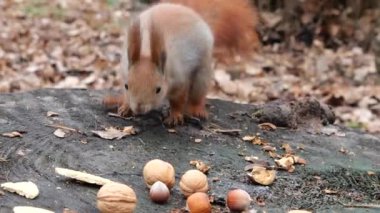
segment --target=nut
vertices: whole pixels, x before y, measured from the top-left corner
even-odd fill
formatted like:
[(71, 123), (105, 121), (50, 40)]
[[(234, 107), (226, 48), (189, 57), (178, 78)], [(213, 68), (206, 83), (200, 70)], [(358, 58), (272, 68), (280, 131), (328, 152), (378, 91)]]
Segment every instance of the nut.
[(202, 192), (196, 192), (188, 197), (187, 202), (187, 210), (191, 213), (211, 213), (211, 206), (209, 198), (207, 194)]
[(101, 213), (133, 213), (136, 206), (137, 200), (136, 195), (133, 189), (121, 183), (112, 182), (108, 183), (101, 187), (97, 194), (97, 207)]
[(230, 190), (227, 194), (227, 199), (226, 197), (227, 202), (227, 206), (230, 210), (232, 212), (241, 212), (247, 210), (252, 200), (249, 194), (245, 191), (241, 189), (233, 189), (235, 190)]
[(163, 183), (160, 181), (158, 181), (152, 185), (150, 189), (150, 197), (153, 202), (158, 203), (166, 203), (169, 198), (170, 194), (168, 187)]
[(179, 184), (180, 186), (181, 192), (187, 197), (196, 192), (207, 192), (209, 188), (208, 189), (208, 185), (207, 176), (198, 170), (188, 170), (182, 177)]
[(168, 188), (170, 189), (174, 186), (175, 182), (175, 171), (173, 167), (170, 163), (157, 159), (156, 159), (149, 161), (144, 167), (143, 171), (143, 175), (145, 182), (149, 188), (155, 183), (155, 182), (160, 181), (167, 185)]

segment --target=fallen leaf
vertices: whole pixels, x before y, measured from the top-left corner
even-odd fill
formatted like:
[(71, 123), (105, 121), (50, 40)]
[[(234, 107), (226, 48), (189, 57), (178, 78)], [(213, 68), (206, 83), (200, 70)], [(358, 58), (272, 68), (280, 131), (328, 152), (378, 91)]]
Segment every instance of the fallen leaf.
[(13, 212), (16, 213), (55, 213), (52, 211), (40, 208), (29, 206), (16, 206), (13, 208)]
[(126, 136), (136, 134), (136, 132), (133, 126), (127, 126), (129, 127), (124, 127), (124, 129), (123, 130), (119, 130), (113, 127), (109, 127), (104, 130), (106, 131), (92, 131), (94, 134), (104, 139), (111, 140), (115, 139), (119, 140)]
[(289, 144), (285, 143), (286, 144), (282, 144), (281, 147), (283, 149), (284, 149), (286, 154), (293, 154), (293, 150)]
[(252, 162), (253, 162), (259, 159), (259, 157), (255, 156), (248, 156), (244, 157), (245, 161)]
[(346, 148), (342, 147), (341, 147), (339, 151), (340, 152), (344, 154), (348, 154), (349, 152)]
[(287, 156), (289, 157), (284, 157), (278, 160), (274, 160), (277, 165), (281, 168), (290, 172), (293, 172), (295, 168), (293, 165), (294, 165), (295, 161), (293, 157), (291, 156)]
[(269, 152), (275, 152), (276, 151), (276, 147), (274, 147), (269, 145), (265, 145), (261, 148), (265, 151), (269, 151), (267, 152), (271, 151)]
[(37, 185), (32, 182), (28, 181), (29, 182), (14, 182), (16, 183), (10, 182), (2, 183), (0, 186), (5, 190), (11, 192), (16, 193), (29, 199), (33, 199), (37, 197), (39, 195), (39, 191)]
[(9, 138), (22, 137), (23, 136), (21, 132), (15, 131), (12, 132), (2, 133), (2, 136), (9, 137)]
[(250, 179), (256, 183), (263, 185), (271, 185), (274, 181), (276, 177), (276, 171), (274, 170), (269, 170), (264, 167), (256, 165), (256, 166), (253, 167), (251, 172), (247, 174)]
[(370, 176), (374, 176), (376, 173), (372, 171), (367, 171), (367, 174)]
[(125, 133), (132, 135), (136, 134), (137, 133), (136, 129), (132, 126), (127, 126), (123, 128), (122, 132)]
[(258, 135), (254, 136), (251, 136), (247, 135), (249, 136), (245, 136), (241, 139), (244, 141), (248, 141), (255, 145), (263, 145), (268, 143), (265, 141), (260, 137)]
[(270, 157), (276, 159), (274, 158), (279, 158), (283, 157), (275, 152), (269, 151), (268, 153)]
[(176, 133), (176, 130), (174, 129), (168, 129), (167, 131), (170, 133)]
[(258, 125), (260, 129), (268, 131), (272, 131), (276, 130), (277, 127), (273, 124), (271, 123), (266, 122), (268, 123), (262, 123)]
[(58, 113), (50, 111), (47, 112), (47, 117), (55, 117), (59, 115)]
[(325, 189), (322, 191), (326, 194), (336, 194), (339, 192), (337, 191), (328, 189)]
[(111, 180), (97, 176), (83, 172), (81, 172), (64, 168), (60, 168), (56, 167), (55, 170), (56, 173), (63, 176), (77, 180), (88, 183), (93, 184), (100, 185), (104, 185), (107, 183), (113, 182)]
[(250, 142), (254, 140), (256, 136), (252, 136), (248, 135), (246, 136), (245, 136), (241, 139), (244, 141), (250, 141)]
[(196, 166), (197, 169), (203, 173), (207, 173), (211, 167), (207, 165), (207, 164), (202, 161), (198, 160), (192, 160), (191, 162), (190, 160), (190, 165)]
[(303, 164), (303, 165), (307, 164), (307, 161), (301, 157), (297, 156), (293, 156), (294, 160), (295, 163), (298, 164)]
[(64, 130), (60, 129), (56, 129), (53, 134), (57, 137), (60, 138), (64, 138), (66, 134), (66, 132)]

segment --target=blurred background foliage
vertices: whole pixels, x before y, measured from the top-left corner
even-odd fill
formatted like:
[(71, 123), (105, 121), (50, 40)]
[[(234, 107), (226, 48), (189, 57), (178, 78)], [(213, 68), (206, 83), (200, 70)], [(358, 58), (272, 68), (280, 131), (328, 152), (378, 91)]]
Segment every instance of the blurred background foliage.
[[(261, 50), (253, 55), (252, 60), (240, 62), (233, 66), (216, 68), (214, 84), (210, 96), (243, 103), (262, 103), (279, 99), (293, 99), (312, 96), (333, 106), (338, 118), (336, 122), (375, 133), (380, 133), (380, 1), (376, 0), (252, 0), (260, 15), (260, 22), (256, 29), (259, 33), (262, 46)], [(124, 28), (130, 18), (157, 0), (0, 0), (0, 92), (20, 92), (49, 87), (58, 88), (82, 88), (119, 90), (120, 82), (117, 73), (120, 67), (121, 46)]]

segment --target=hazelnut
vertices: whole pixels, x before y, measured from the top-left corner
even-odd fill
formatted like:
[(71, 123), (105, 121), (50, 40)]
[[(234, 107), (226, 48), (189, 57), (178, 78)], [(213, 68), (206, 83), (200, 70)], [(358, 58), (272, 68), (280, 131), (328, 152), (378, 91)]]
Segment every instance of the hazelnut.
[(231, 190), (227, 193), (227, 197), (226, 200), (227, 206), (230, 210), (232, 212), (241, 212), (247, 210), (252, 200), (249, 194), (245, 191), (241, 189), (233, 189), (235, 190)]
[(150, 197), (153, 202), (158, 203), (166, 203), (169, 198), (170, 194), (168, 187), (163, 183), (160, 181), (158, 181), (152, 185), (150, 189)]
[(202, 192), (196, 192), (188, 197), (186, 204), (187, 206), (187, 210), (191, 213), (211, 213), (211, 206), (209, 198), (207, 194)]
[(133, 213), (136, 206), (137, 200), (134, 190), (126, 185), (119, 183), (111, 182), (106, 184), (101, 187), (97, 194), (97, 207), (101, 213)]
[(160, 181), (167, 185), (168, 188), (170, 189), (174, 186), (175, 182), (175, 171), (173, 167), (170, 163), (157, 159), (155, 159), (150, 161), (144, 166), (143, 171), (143, 175), (145, 182), (149, 188), (155, 183), (155, 182)]
[(180, 184), (179, 182), (181, 192), (187, 197), (196, 192), (207, 192), (209, 188), (208, 189), (208, 185), (207, 176), (203, 173), (198, 170), (189, 170), (181, 177)]

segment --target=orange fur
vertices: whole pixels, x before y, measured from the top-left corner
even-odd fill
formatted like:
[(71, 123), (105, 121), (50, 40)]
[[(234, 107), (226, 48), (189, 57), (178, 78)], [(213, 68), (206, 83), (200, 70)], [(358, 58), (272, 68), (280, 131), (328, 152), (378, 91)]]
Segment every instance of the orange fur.
[[(206, 95), (212, 78), (212, 49), (214, 41), (210, 27), (192, 10), (184, 6), (171, 4), (158, 4), (141, 13), (129, 27), (127, 44), (124, 48), (129, 48), (124, 53), (128, 53), (128, 61), (123, 61), (121, 72), (124, 82), (123, 98), (119, 103), (118, 98), (106, 97), (104, 101), (105, 105), (119, 105), (118, 111), (119, 115), (137, 115), (144, 114), (158, 107), (167, 99), (170, 104), (170, 116), (165, 119), (165, 123), (171, 125), (183, 124), (185, 113), (202, 118), (206, 118), (207, 114), (205, 106)], [(125, 54), (123, 59), (127, 58)]]
[(214, 55), (218, 60), (222, 60), (227, 56), (239, 55), (243, 57), (249, 57), (252, 52), (257, 49), (260, 45), (259, 37), (255, 29), (258, 23), (258, 14), (255, 7), (247, 0), (161, 0), (161, 2), (168, 2), (181, 4), (190, 7), (201, 15), (210, 26), (213, 31), (215, 39), (215, 48)]
[(103, 102), (102, 100), (104, 106), (108, 108), (118, 107), (122, 105), (124, 100), (124, 99), (123, 95), (119, 94), (117, 95), (108, 95), (103, 98)]
[(140, 59), (141, 43), (140, 24), (139, 19), (136, 20), (136, 21), (132, 23), (132, 25), (129, 30), (128, 35), (129, 35), (128, 40), (128, 47), (129, 45), (128, 52), (130, 66), (134, 63), (138, 61)]

